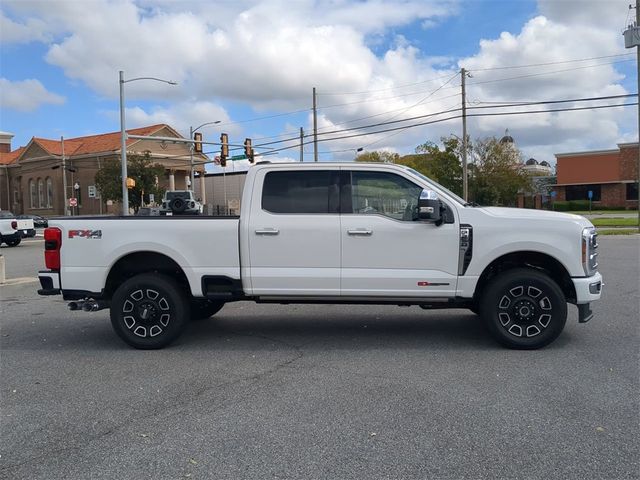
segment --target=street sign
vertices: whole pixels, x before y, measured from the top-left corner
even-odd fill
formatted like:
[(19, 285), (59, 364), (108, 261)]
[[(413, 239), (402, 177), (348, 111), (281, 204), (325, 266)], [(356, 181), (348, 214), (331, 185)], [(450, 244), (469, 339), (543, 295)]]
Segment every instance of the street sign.
[(242, 160), (247, 159), (247, 156), (243, 154), (244, 155), (238, 155), (230, 157), (229, 160)]
[(588, 193), (588, 198), (591, 200), (593, 197), (593, 191), (589, 190)]
[(95, 186), (93, 185), (89, 185), (88, 188), (88, 194), (89, 198), (96, 198), (97, 196), (97, 190)]
[(73, 197), (69, 198), (69, 206), (72, 207), (77, 207), (78, 203), (77, 198)]
[(153, 194), (149, 194), (149, 202), (153, 204), (154, 202), (155, 204), (155, 195)]

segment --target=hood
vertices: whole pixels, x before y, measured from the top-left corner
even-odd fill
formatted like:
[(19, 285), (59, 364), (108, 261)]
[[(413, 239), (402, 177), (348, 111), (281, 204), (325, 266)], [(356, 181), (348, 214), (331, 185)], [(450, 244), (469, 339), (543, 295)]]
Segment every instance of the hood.
[(472, 210), (481, 211), (487, 215), (499, 219), (519, 219), (534, 222), (571, 222), (581, 227), (588, 227), (592, 226), (591, 221), (580, 215), (558, 212), (543, 210), (539, 210), (518, 208), (496, 207), (477, 207)]

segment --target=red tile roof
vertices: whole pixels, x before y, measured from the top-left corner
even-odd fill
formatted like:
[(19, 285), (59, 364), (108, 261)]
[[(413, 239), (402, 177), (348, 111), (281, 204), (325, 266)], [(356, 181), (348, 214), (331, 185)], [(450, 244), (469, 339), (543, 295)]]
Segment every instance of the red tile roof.
[[(65, 156), (69, 156), (114, 151), (119, 151), (121, 142), (121, 134), (119, 131), (104, 134), (64, 139)], [(62, 155), (62, 144), (60, 140), (52, 140), (34, 137), (33, 142), (39, 145), (50, 154), (55, 155)], [(155, 125), (127, 130), (128, 134), (145, 136), (150, 135), (164, 128), (172, 128), (165, 124), (157, 124)], [(138, 141), (137, 139), (127, 139), (128, 146)]]
[(0, 153), (0, 165), (6, 165), (14, 163), (16, 160), (25, 149), (27, 147), (21, 147), (11, 152), (5, 153)]

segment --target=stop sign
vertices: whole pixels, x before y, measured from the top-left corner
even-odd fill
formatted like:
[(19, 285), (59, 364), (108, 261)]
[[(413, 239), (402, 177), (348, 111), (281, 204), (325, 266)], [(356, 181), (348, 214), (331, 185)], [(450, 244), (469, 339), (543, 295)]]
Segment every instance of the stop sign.
[(69, 199), (69, 206), (72, 207), (77, 207), (78, 204), (77, 199), (78, 198), (73, 197)]

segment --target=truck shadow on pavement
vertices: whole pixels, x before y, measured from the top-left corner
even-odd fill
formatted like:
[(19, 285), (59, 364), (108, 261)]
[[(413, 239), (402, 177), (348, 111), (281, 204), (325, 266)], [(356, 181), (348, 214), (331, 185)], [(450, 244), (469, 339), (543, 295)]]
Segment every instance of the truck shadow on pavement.
[[(404, 349), (489, 350), (504, 349), (492, 339), (478, 316), (466, 310), (440, 311), (404, 311), (371, 315), (365, 312), (351, 313), (346, 312), (325, 314), (320, 310), (310, 313), (260, 314), (231, 311), (226, 315), (224, 310), (212, 318), (190, 322), (181, 337), (164, 349), (172, 352), (213, 350), (220, 351), (255, 351), (285, 347), (294, 349), (363, 351), (379, 349), (400, 350)], [(27, 335), (5, 335), (1, 342), (3, 347), (13, 350), (63, 351), (68, 350), (118, 351), (125, 350), (136, 351), (120, 340), (112, 329), (108, 316), (101, 312), (82, 318), (65, 318), (62, 324), (39, 321), (39, 329)], [(571, 340), (571, 334), (566, 330), (548, 349), (560, 348)]]
[(219, 317), (193, 322), (176, 344), (175, 348), (197, 349), (208, 348), (256, 348), (255, 342), (247, 339), (259, 339), (266, 343), (275, 342), (298, 348), (311, 349), (349, 350), (421, 348), (445, 348), (449, 349), (492, 348), (495, 344), (486, 331), (479, 317), (471, 313), (444, 316), (437, 313), (395, 316), (388, 315), (373, 317), (363, 314), (339, 315), (332, 318), (313, 316), (289, 316), (285, 318), (275, 315), (226, 317), (222, 311)]

